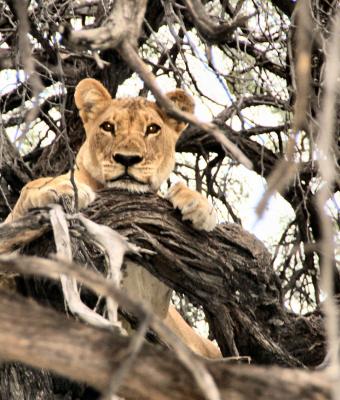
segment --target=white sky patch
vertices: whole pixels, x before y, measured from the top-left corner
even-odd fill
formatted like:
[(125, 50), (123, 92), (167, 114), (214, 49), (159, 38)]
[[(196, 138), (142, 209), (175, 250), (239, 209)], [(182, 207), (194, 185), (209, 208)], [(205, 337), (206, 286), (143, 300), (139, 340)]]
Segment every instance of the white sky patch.
[(135, 72), (131, 77), (124, 82), (124, 84), (119, 86), (117, 92), (116, 97), (119, 98), (127, 97), (138, 96), (139, 91), (143, 88), (143, 82)]
[(11, 91), (16, 88), (18, 82), (22, 82), (25, 80), (25, 76), (24, 71), (20, 70), (18, 71), (12, 70), (6, 69), (8, 70), (4, 70), (0, 71), (0, 91), (1, 95), (5, 94)]
[[(255, 211), (256, 207), (262, 196), (266, 188), (266, 182), (264, 178), (240, 165), (233, 169), (233, 180), (240, 182), (239, 187), (242, 187), (242, 192), (236, 200), (230, 199), (235, 211), (240, 218), (245, 229), (254, 234), (268, 245), (273, 244), (282, 234), (285, 228), (287, 222), (291, 220), (295, 217), (295, 213), (289, 203), (278, 194), (274, 194), (271, 198), (262, 217), (259, 219)], [(228, 191), (226, 195), (228, 200)]]
[(274, 194), (270, 199), (263, 215), (259, 219), (255, 211), (255, 209), (265, 190), (266, 185), (262, 182), (257, 187), (257, 189), (254, 189), (252, 194), (249, 198), (248, 203), (244, 210), (249, 213), (241, 218), (244, 222), (244, 228), (250, 231), (267, 244), (280, 237), (283, 233), (285, 226), (284, 221), (290, 220), (294, 219), (295, 215), (294, 211), (288, 202), (283, 199), (278, 193)]

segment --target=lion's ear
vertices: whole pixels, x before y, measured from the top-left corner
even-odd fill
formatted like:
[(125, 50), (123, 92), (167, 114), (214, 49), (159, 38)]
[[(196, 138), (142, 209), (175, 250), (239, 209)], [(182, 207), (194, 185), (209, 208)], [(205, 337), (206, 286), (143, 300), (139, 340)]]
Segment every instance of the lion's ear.
[[(166, 94), (167, 97), (182, 111), (190, 113), (193, 113), (195, 106), (193, 98), (189, 95), (182, 89), (177, 89), (174, 91), (172, 91)], [(181, 122), (176, 120), (172, 118), (168, 118), (168, 123), (176, 132), (181, 133), (186, 127), (188, 123)]]
[(111, 96), (105, 87), (98, 81), (90, 78), (86, 78), (79, 82), (75, 90), (75, 103), (79, 111), (80, 116), (85, 124), (88, 120), (94, 119), (101, 110), (106, 107), (107, 103), (112, 99)]

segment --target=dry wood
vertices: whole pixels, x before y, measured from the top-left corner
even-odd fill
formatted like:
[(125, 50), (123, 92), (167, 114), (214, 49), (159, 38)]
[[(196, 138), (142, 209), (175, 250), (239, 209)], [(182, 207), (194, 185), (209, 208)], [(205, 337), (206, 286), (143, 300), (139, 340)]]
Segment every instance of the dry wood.
[[(94, 221), (107, 224), (129, 238), (130, 241), (142, 247), (155, 251), (157, 255), (140, 260), (148, 270), (171, 287), (189, 296), (195, 304), (202, 305), (211, 323), (211, 327), (224, 355), (249, 355), (258, 362), (274, 362), (292, 366), (317, 363), (322, 360), (322, 346), (323, 340), (320, 320), (305, 320), (287, 313), (281, 303), (280, 292), (280, 284), (270, 264), (270, 256), (261, 242), (237, 225), (231, 224), (224, 224), (209, 234), (195, 231), (189, 224), (180, 222), (180, 213), (173, 209), (167, 201), (151, 194), (131, 197), (128, 193), (108, 191), (103, 191), (98, 200), (86, 210), (87, 216)], [(296, 336), (296, 328), (308, 338), (308, 347), (301, 341), (297, 347), (289, 348), (289, 337)], [(316, 345), (315, 352), (310, 347), (311, 341)]]
[[(194, 303), (202, 305), (210, 322), (211, 329), (225, 356), (238, 355), (251, 356), (253, 361), (260, 363), (277, 363), (290, 366), (317, 365), (322, 361), (324, 354), (324, 334), (322, 326), (322, 318), (320, 314), (312, 314), (308, 317), (297, 316), (287, 312), (281, 302), (280, 283), (271, 266), (269, 254), (261, 242), (237, 225), (231, 224), (223, 224), (211, 233), (197, 232), (187, 223), (182, 223), (180, 215), (167, 201), (153, 194), (133, 195), (124, 192), (107, 190), (99, 194), (98, 198), (85, 212), (90, 219), (98, 223), (106, 224), (128, 238), (130, 242), (157, 253), (133, 258), (170, 287), (189, 296)], [(28, 250), (32, 254), (52, 253), (53, 245), (47, 237), (32, 244)], [(33, 214), (25, 218), (26, 226), (30, 226), (39, 215)], [(12, 231), (10, 226), (5, 229), (9, 235)], [(4, 228), (0, 227), (0, 237)]]
[(9, 224), (0, 224), (0, 254), (11, 252), (39, 237), (50, 228), (50, 222), (48, 210), (41, 210), (36, 213), (31, 212), (30, 215)]
[[(113, 300), (128, 312), (138, 317), (139, 321), (139, 327), (128, 348), (128, 353), (126, 358), (113, 378), (110, 388), (110, 392), (121, 385), (121, 381), (118, 379), (125, 375), (131, 365), (131, 358), (134, 358), (140, 350), (141, 342), (141, 335), (146, 330), (149, 324), (153, 331), (168, 343), (177, 356), (179, 361), (185, 366), (194, 378), (197, 385), (203, 394), (206, 400), (220, 400), (220, 395), (213, 379), (205, 367), (200, 358), (195, 356), (170, 329), (165, 326), (162, 321), (142, 304), (132, 299), (114, 284), (99, 274), (81, 267), (75, 264), (63, 261), (58, 255), (58, 261), (44, 259), (37, 257), (17, 256), (19, 255), (3, 256), (0, 259), (0, 271), (40, 277), (47, 277), (58, 280), (61, 274), (67, 282), (77, 282), (86, 286), (99, 296)], [(75, 314), (79, 313), (82, 320), (87, 321), (93, 326), (101, 328), (107, 328), (114, 329), (113, 323), (104, 325), (100, 320), (100, 315), (94, 314), (89, 310), (84, 310), (84, 306), (80, 299), (78, 294), (76, 294), (76, 302), (72, 306), (71, 311)], [(117, 330), (121, 333), (120, 326)], [(65, 290), (63, 286), (63, 294)]]
[(239, 16), (233, 21), (229, 23), (224, 22), (220, 23), (216, 23), (206, 12), (204, 6), (200, 0), (185, 0), (184, 2), (190, 14), (194, 24), (202, 36), (206, 38), (209, 43), (223, 43), (227, 42), (234, 31), (238, 28), (245, 26), (247, 21), (252, 16)]
[[(126, 356), (129, 339), (118, 334), (96, 329), (67, 318), (56, 312), (49, 310), (16, 295), (1, 291), (0, 296), (0, 318), (2, 322), (0, 333), (0, 356), (3, 360), (18, 361), (37, 367), (42, 367), (79, 381), (86, 382), (101, 391), (106, 390), (109, 386), (111, 375), (120, 365)], [(263, 368), (252, 366), (235, 366), (225, 365), (222, 361), (213, 363), (206, 361), (206, 365), (218, 384), (223, 399), (262, 399), (319, 400), (330, 399), (329, 384), (322, 373), (312, 373), (294, 370), (284, 370), (277, 368)], [(170, 351), (160, 349), (145, 343), (129, 374), (120, 389), (119, 394), (129, 399), (185, 400), (203, 399), (191, 376)]]
[[(118, 304), (109, 302), (107, 304), (109, 316), (114, 318), (106, 319), (97, 313), (91, 310), (87, 305), (82, 302), (78, 288), (76, 279), (70, 278), (63, 273), (60, 278), (65, 304), (72, 313), (84, 321), (96, 326), (104, 328), (116, 325), (120, 325), (117, 320), (118, 310)], [(66, 217), (60, 205), (52, 205), (52, 208), (50, 212), (50, 217), (56, 249), (56, 257), (60, 260), (72, 262), (72, 247)], [(119, 288), (119, 282), (113, 281)], [(111, 245), (117, 245), (113, 240)], [(116, 255), (120, 255), (118, 250)], [(122, 261), (124, 252), (121, 256)]]

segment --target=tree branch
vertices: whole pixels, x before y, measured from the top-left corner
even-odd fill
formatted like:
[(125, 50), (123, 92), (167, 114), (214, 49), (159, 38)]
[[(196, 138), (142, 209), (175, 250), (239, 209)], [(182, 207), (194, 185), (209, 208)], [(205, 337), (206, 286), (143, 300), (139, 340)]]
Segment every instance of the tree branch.
[(200, 0), (185, 0), (184, 2), (190, 14), (194, 24), (202, 36), (207, 39), (211, 43), (223, 43), (227, 42), (231, 34), (238, 28), (244, 26), (248, 19), (253, 16), (241, 16), (237, 18), (233, 21), (229, 23), (225, 22), (216, 23), (206, 12), (203, 5)]
[[(179, 213), (175, 211), (167, 201), (152, 194), (134, 195), (124, 192), (108, 190), (100, 193), (97, 200), (86, 210), (87, 216), (93, 221), (109, 226), (128, 238), (132, 243), (155, 252), (154, 256), (145, 254), (135, 260), (170, 287), (188, 296), (196, 304), (202, 305), (210, 321), (212, 330), (225, 356), (240, 354), (250, 356), (259, 363), (276, 363), (293, 366), (316, 365), (321, 362), (324, 354), (324, 340), (321, 317), (316, 315), (309, 318), (303, 318), (287, 313), (281, 302), (280, 285), (270, 263), (270, 256), (260, 241), (237, 225), (225, 224), (217, 228), (211, 233), (197, 232), (189, 224), (181, 222)], [(51, 243), (45, 238), (34, 243), (26, 250), (31, 254), (46, 254), (51, 252)], [(13, 224), (26, 224), (26, 227), (37, 226), (37, 215), (32, 214)], [(15, 243), (10, 225), (0, 228), (0, 237), (5, 230), (9, 242)], [(98, 270), (102, 264), (102, 260), (97, 258)], [(300, 333), (298, 340), (296, 336), (297, 329)], [(15, 241), (20, 242), (20, 234)]]
[[(43, 368), (74, 380), (87, 383), (101, 392), (109, 388), (112, 373), (118, 370), (127, 353), (129, 339), (116, 334), (97, 329), (66, 318), (60, 314), (5, 291), (0, 291), (0, 318), (2, 325), (0, 332), (0, 356), (3, 361), (18, 361), (39, 368)], [(330, 399), (330, 384), (324, 374), (293, 370), (282, 370), (278, 368), (263, 368), (251, 366), (230, 366), (222, 362), (206, 362), (206, 366), (215, 379), (220, 390), (223, 399), (229, 399), (232, 392), (240, 399), (248, 398), (266, 400), (288, 399), (293, 400), (323, 400)], [(202, 396), (190, 374), (178, 361), (175, 355), (169, 351), (160, 349), (145, 343), (129, 374), (126, 377), (119, 391), (119, 395), (132, 399), (197, 400), (201, 400)]]

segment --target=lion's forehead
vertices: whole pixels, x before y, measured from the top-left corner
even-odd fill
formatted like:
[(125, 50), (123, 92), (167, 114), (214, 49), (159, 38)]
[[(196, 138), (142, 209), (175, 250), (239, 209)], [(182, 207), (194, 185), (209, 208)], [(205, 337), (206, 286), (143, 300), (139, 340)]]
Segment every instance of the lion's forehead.
[(155, 103), (151, 102), (146, 99), (137, 97), (138, 98), (134, 98), (114, 99), (107, 108), (102, 115), (101, 119), (106, 119), (115, 121), (117, 123), (127, 123), (131, 124), (134, 123), (138, 123), (143, 124), (152, 121), (159, 121), (163, 119), (163, 115), (159, 108), (157, 107)]

